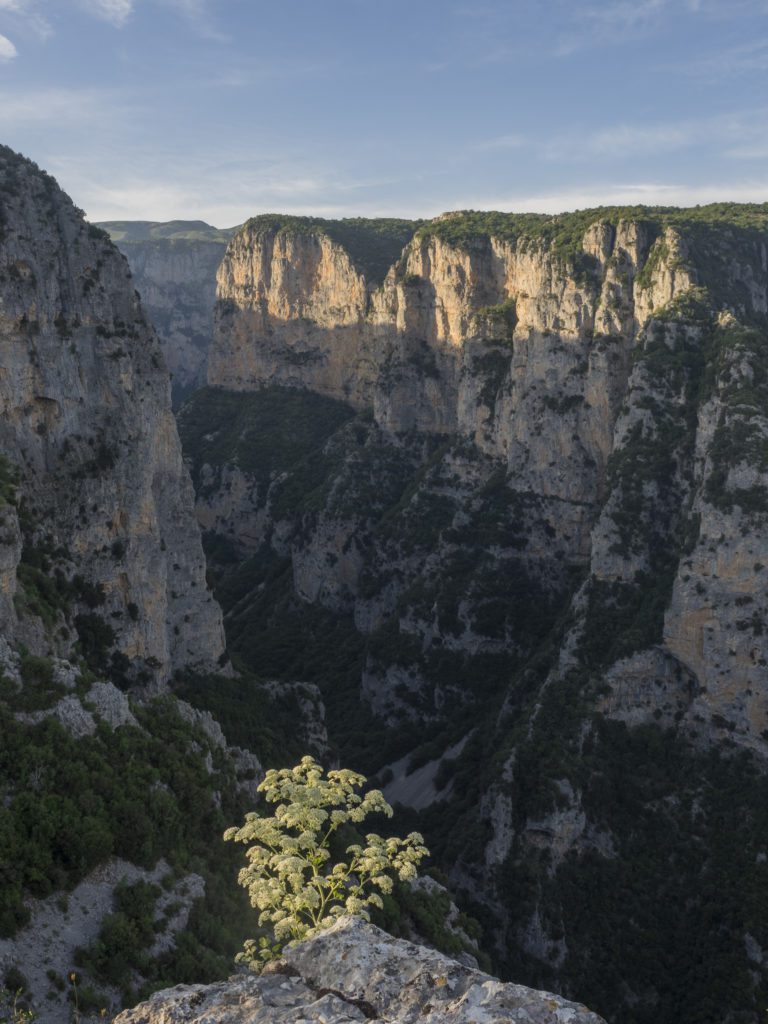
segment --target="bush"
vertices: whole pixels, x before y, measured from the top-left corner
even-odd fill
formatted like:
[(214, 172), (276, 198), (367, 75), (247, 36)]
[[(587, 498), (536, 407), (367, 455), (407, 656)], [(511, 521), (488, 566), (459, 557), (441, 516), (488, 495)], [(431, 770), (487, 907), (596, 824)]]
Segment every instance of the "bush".
[(341, 827), (361, 822), (370, 814), (378, 812), (391, 817), (392, 811), (379, 790), (371, 790), (363, 796), (356, 792), (366, 783), (365, 777), (349, 770), (330, 771), (324, 779), (324, 770), (308, 755), (293, 769), (269, 770), (259, 788), (269, 803), (278, 803), (274, 816), (264, 818), (252, 812), (241, 829), (229, 828), (223, 838), (247, 843), (256, 842), (247, 851), (248, 866), (240, 870), (239, 882), (248, 889), (252, 905), (260, 911), (259, 926), (270, 925), (275, 942), (262, 937), (259, 942), (248, 940), (238, 960), (251, 964), (271, 960), (288, 940), (293, 943), (331, 926), (341, 915), (352, 914), (370, 920), (368, 907), (384, 908), (380, 894), (392, 892), (394, 874), (403, 881), (416, 876), (416, 866), (428, 852), (419, 833), (412, 832), (405, 840), (393, 837), (385, 839), (374, 833), (365, 836), (365, 845), (355, 843), (345, 847), (350, 861), (331, 864), (331, 841)]

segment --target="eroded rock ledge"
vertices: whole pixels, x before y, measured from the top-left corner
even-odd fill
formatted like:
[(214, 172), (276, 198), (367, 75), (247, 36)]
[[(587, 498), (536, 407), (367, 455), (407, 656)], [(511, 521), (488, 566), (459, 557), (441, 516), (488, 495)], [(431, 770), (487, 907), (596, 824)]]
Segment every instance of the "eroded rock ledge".
[(307, 1024), (343, 1024), (368, 1020), (428, 1024), (604, 1024), (603, 1020), (583, 1006), (550, 994), (499, 981), (436, 952), (390, 936), (374, 926), (348, 916), (326, 932), (291, 949), (263, 975), (243, 974), (213, 985), (179, 986), (155, 994), (150, 1000), (117, 1016), (114, 1024), (243, 1024), (303, 1022)]

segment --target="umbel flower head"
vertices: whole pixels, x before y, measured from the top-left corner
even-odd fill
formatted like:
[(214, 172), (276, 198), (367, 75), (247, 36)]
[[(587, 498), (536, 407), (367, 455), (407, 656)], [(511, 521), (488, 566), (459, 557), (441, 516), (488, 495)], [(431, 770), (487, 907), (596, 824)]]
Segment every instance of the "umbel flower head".
[(258, 788), (268, 803), (277, 805), (271, 817), (249, 812), (242, 827), (227, 829), (224, 839), (251, 844), (246, 852), (247, 865), (239, 872), (239, 881), (248, 891), (252, 905), (259, 910), (259, 925), (271, 931), (275, 942), (248, 940), (238, 960), (254, 965), (276, 957), (283, 946), (311, 936), (333, 924), (340, 915), (352, 914), (369, 920), (369, 907), (384, 907), (380, 894), (392, 892), (394, 876), (404, 881), (416, 877), (418, 864), (428, 852), (419, 833), (413, 832), (404, 839), (367, 834), (364, 841), (346, 847), (347, 860), (333, 863), (330, 848), (332, 836), (343, 825), (361, 823), (369, 814), (382, 813), (391, 818), (393, 811), (379, 790), (362, 791), (366, 777), (347, 769), (326, 772), (308, 755), (294, 768), (268, 771)]

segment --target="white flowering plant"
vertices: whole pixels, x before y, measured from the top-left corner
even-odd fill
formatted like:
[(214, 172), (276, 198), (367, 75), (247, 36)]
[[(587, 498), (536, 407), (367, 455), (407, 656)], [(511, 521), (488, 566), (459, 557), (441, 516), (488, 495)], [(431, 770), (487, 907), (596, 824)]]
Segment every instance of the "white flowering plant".
[(272, 817), (249, 812), (242, 827), (227, 829), (224, 839), (252, 844), (246, 852), (248, 863), (239, 873), (239, 881), (248, 891), (252, 905), (259, 911), (258, 925), (270, 929), (274, 939), (248, 940), (237, 960), (256, 966), (277, 956), (284, 946), (311, 936), (333, 924), (342, 915), (351, 914), (369, 920), (369, 907), (383, 908), (382, 893), (391, 893), (394, 876), (404, 881), (416, 877), (418, 865), (428, 852), (419, 833), (412, 832), (404, 839), (367, 834), (364, 842), (346, 847), (347, 860), (334, 863), (330, 847), (335, 833), (346, 824), (356, 825), (375, 812), (391, 817), (392, 809), (378, 789), (360, 793), (366, 782), (365, 777), (348, 769), (326, 771), (308, 755), (294, 768), (268, 771), (258, 788), (268, 803), (277, 804)]

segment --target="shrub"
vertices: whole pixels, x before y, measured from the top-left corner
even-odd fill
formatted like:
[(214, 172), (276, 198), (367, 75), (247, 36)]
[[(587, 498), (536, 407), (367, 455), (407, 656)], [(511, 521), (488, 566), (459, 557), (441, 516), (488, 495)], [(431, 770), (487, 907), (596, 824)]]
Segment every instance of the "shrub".
[(380, 893), (391, 893), (394, 874), (403, 881), (416, 877), (416, 866), (428, 852), (419, 833), (411, 832), (405, 840), (368, 834), (364, 842), (346, 846), (349, 862), (331, 863), (331, 840), (341, 827), (359, 823), (371, 813), (383, 813), (391, 818), (392, 810), (379, 790), (370, 790), (363, 796), (356, 792), (367, 782), (364, 776), (348, 770), (331, 771), (327, 773), (308, 755), (293, 769), (269, 770), (259, 788), (268, 802), (278, 804), (273, 817), (248, 813), (244, 827), (228, 829), (223, 838), (253, 844), (247, 851), (248, 866), (240, 870), (239, 881), (248, 890), (252, 905), (260, 911), (259, 925), (271, 927), (274, 943), (265, 938), (247, 941), (237, 960), (253, 965), (274, 958), (288, 940), (291, 944), (331, 926), (341, 916), (348, 913), (369, 920), (368, 907), (383, 908)]

